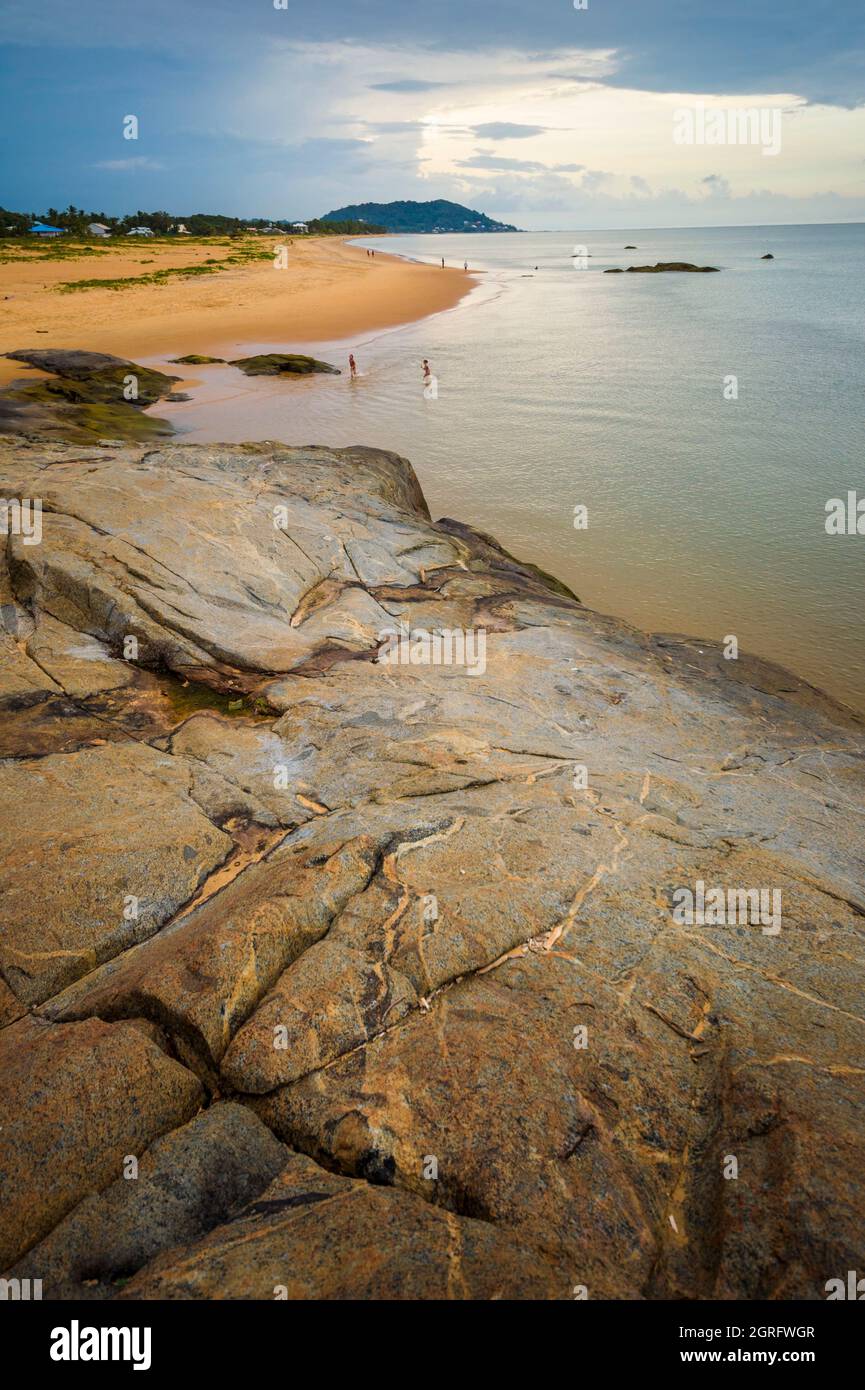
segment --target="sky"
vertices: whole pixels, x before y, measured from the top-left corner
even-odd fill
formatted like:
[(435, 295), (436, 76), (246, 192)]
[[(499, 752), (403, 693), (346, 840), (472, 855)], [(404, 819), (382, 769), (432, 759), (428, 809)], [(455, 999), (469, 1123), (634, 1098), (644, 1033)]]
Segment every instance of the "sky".
[[(865, 0), (504, 0), (119, 0), (3, 0), (0, 27), (0, 206), (38, 213), (72, 204), (114, 215), (140, 209), (301, 219), (356, 202), (448, 198), (520, 227), (562, 229), (865, 221)], [(129, 115), (137, 118), (137, 139), (125, 139)]]

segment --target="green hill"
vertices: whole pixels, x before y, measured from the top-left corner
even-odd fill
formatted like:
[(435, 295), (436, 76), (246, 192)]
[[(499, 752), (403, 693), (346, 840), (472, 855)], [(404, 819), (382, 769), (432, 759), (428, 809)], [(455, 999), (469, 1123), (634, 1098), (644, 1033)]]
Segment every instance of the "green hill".
[(420, 233), (512, 232), (520, 229), (511, 225), (498, 222), (480, 212), (446, 200), (423, 201), (396, 201), (388, 203), (365, 203), (343, 207), (326, 213), (321, 220), (326, 222), (350, 220), (385, 226), (389, 232)]

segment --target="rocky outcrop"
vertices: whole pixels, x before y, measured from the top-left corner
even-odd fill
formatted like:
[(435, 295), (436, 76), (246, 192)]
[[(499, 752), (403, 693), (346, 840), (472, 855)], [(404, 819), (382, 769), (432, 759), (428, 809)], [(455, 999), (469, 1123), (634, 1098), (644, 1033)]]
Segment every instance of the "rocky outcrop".
[(231, 360), (230, 365), (239, 367), (248, 376), (267, 375), (278, 375), (301, 376), (313, 374), (341, 374), (340, 370), (332, 365), (306, 355), (272, 353)]
[(0, 393), (0, 433), (49, 440), (71, 440), (90, 444), (106, 438), (145, 442), (173, 434), (173, 428), (167, 421), (143, 413), (146, 408), (163, 399), (189, 399), (172, 392), (173, 384), (180, 379), (115, 356), (81, 350), (31, 349), (10, 352), (4, 356), (52, 374), (47, 377), (14, 382)]
[(720, 268), (709, 266), (698, 266), (694, 264), (674, 262), (670, 263), (657, 263), (653, 265), (635, 266), (630, 266), (623, 272), (621, 268), (608, 269), (603, 273), (654, 273), (677, 272), (693, 272), (702, 273), (717, 272)]
[(224, 364), (226, 359), (207, 355), (192, 353), (170, 360), (175, 364), (191, 365)]
[(57, 1226), (10, 1270), (12, 1278), (41, 1280), (53, 1299), (103, 1299), (117, 1293), (135, 1273), (160, 1254), (180, 1244), (193, 1241), (238, 1213), (282, 1172), (291, 1156), (248, 1108), (232, 1103), (215, 1103), (182, 1126), (153, 1141), (138, 1159), (126, 1158), (122, 1175), (102, 1190), (86, 1195)]
[[(9, 533), (0, 578), (0, 700), (7, 906), (0, 942), (0, 1267), (43, 1281), (45, 1298), (571, 1298), (580, 1286), (593, 1298), (823, 1298), (826, 1281), (862, 1264), (865, 908), (861, 821), (865, 803), (863, 723), (787, 671), (693, 638), (650, 636), (587, 610), (566, 588), (462, 523), (432, 520), (409, 463), (383, 451), (253, 445), (72, 447), (0, 444), (0, 497), (42, 500), (40, 542)], [(725, 920), (680, 908), (700, 888), (724, 891)]]

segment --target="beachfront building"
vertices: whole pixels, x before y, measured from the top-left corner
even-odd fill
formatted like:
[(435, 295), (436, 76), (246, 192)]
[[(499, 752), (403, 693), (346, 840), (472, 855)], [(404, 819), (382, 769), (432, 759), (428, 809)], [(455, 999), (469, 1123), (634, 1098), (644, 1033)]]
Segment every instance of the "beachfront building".
[(154, 234), (150, 228), (138, 226), (140, 227), (134, 227), (128, 231), (127, 236), (139, 236), (152, 237)]
[(96, 237), (110, 237), (111, 233), (110, 229), (104, 224), (94, 222), (88, 225), (87, 231), (89, 235)]
[(35, 223), (30, 229), (31, 233), (46, 238), (63, 235), (65, 230), (48, 224), (40, 223)]
[(308, 224), (302, 222), (291, 223), (291, 230), (299, 233), (306, 234), (308, 231)]

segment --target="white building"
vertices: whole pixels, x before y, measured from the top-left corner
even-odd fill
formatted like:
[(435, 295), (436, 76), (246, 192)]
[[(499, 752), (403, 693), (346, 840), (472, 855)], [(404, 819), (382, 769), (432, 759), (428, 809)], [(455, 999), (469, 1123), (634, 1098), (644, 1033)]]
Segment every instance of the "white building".
[(110, 229), (105, 224), (93, 223), (88, 225), (87, 231), (89, 235), (96, 237), (109, 237), (111, 233)]
[(152, 230), (148, 228), (138, 226), (140, 227), (134, 227), (126, 234), (129, 236), (137, 236), (152, 237), (154, 234)]

